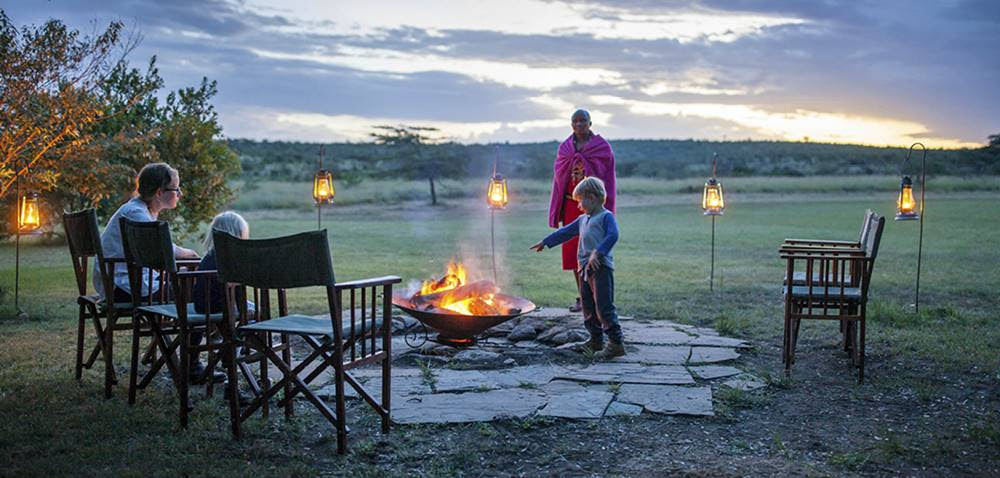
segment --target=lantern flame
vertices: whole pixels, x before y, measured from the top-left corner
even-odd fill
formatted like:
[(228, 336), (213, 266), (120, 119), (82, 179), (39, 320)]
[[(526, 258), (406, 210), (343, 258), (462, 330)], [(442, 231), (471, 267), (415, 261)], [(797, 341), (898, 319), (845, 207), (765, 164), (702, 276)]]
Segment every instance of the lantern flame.
[(721, 215), (725, 207), (724, 195), (722, 185), (713, 177), (708, 180), (704, 185), (702, 207), (706, 215)]
[(490, 208), (495, 209), (504, 209), (508, 203), (507, 186), (506, 181), (501, 175), (497, 174), (489, 182), (487, 194), (487, 203)]
[(332, 202), (335, 192), (332, 180), (332, 173), (327, 170), (320, 170), (314, 175), (313, 194), (314, 199), (317, 203)]
[(20, 209), (18, 219), (18, 226), (21, 231), (32, 231), (40, 227), (40, 214), (38, 200), (38, 195), (35, 193), (27, 193), (20, 198)]

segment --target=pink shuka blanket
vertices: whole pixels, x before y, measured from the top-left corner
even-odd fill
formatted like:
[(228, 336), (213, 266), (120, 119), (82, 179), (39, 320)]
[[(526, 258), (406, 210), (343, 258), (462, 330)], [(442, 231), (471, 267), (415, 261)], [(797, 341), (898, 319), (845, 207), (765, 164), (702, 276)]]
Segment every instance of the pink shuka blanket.
[(599, 177), (605, 184), (607, 191), (607, 198), (604, 207), (615, 214), (616, 186), (615, 161), (614, 154), (609, 143), (599, 135), (594, 134), (580, 152), (575, 151), (572, 133), (559, 147), (554, 165), (553, 185), (549, 211), (549, 226), (554, 228), (558, 227), (562, 217), (561, 210), (565, 195), (573, 192), (566, 190), (574, 162), (578, 160), (582, 161), (586, 175)]

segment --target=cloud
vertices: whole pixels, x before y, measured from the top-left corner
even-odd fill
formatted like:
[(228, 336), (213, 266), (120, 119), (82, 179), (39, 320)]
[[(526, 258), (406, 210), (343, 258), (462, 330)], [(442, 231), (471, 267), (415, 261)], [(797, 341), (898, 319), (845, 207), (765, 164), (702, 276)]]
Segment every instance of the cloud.
[(1000, 61), (986, 54), (1000, 49), (993, 3), (980, 0), (950, 2), (765, 0), (613, 0), (568, 2), (544, 0), (407, 2), (328, 2), (262, 0), (49, 2), (40, 10), (34, 2), (13, 0), (4, 7), (16, 24), (39, 23), (51, 15), (85, 31), (113, 19), (123, 19), (143, 33), (144, 41), (130, 58), (140, 66), (154, 53), (169, 89), (197, 84), (203, 75), (220, 82), (216, 103), (226, 135), (323, 140), (364, 137), (363, 125), (389, 122), (440, 124), (462, 141), (529, 141), (561, 139), (569, 133), (568, 116), (577, 107), (589, 108), (601, 133), (609, 137), (675, 137), (694, 138), (751, 137), (899, 143), (927, 136), (942, 145), (974, 144), (999, 131)]

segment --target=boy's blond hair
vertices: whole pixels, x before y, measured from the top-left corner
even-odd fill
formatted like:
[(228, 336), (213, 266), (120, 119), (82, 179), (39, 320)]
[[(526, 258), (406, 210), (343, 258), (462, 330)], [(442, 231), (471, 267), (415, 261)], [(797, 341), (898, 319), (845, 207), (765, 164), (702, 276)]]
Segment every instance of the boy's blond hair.
[(577, 201), (585, 194), (600, 198), (602, 205), (606, 200), (607, 195), (604, 183), (600, 178), (589, 176), (583, 179), (577, 185), (573, 191), (572, 196)]
[(203, 242), (204, 251), (207, 254), (214, 248), (213, 231), (217, 230), (225, 232), (242, 239), (249, 239), (249, 226), (246, 220), (240, 215), (233, 211), (226, 211), (214, 217), (210, 227), (207, 232)]

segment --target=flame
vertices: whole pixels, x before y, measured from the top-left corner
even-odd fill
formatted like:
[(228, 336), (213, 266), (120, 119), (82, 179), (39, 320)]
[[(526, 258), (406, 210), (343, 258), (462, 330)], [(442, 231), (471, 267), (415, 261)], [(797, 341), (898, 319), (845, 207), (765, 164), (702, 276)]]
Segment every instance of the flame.
[(445, 274), (440, 280), (429, 280), (423, 281), (420, 291), (417, 295), (423, 295), (450, 290), (463, 285), (467, 282), (467, 276), (465, 267), (459, 262), (450, 261)]
[(463, 315), (496, 315), (498, 306), (494, 301), (494, 294), (488, 294), (480, 297), (473, 297), (462, 300), (452, 302), (448, 297), (444, 298), (439, 305), (441, 307)]
[(912, 191), (912, 187), (903, 187), (898, 198), (897, 203), (898, 211), (902, 213), (910, 213), (914, 212), (916, 205)]

